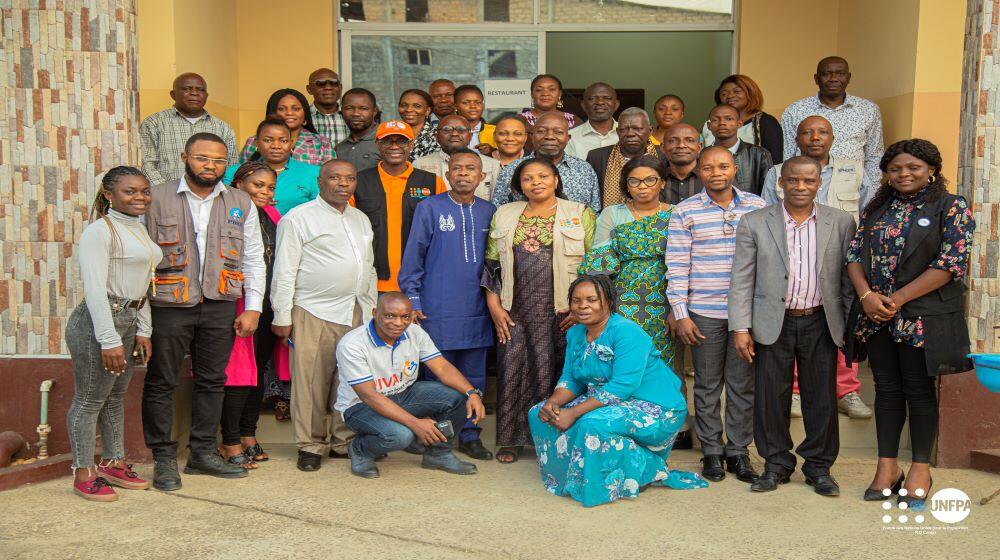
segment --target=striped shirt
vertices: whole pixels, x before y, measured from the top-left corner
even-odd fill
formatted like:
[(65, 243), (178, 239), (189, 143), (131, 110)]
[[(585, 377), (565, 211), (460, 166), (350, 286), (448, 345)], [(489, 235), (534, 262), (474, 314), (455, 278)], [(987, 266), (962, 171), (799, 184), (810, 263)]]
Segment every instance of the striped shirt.
[(817, 266), (817, 212), (815, 204), (810, 216), (799, 225), (782, 204), (782, 212), (784, 216), (789, 270), (789, 280), (785, 300), (787, 309), (799, 310), (813, 308), (822, 305), (822, 297), (819, 285)]
[(728, 296), (735, 243), (735, 232), (741, 217), (747, 213), (765, 206), (763, 198), (733, 187), (734, 198), (726, 209), (713, 201), (704, 190), (676, 205), (669, 222), (666, 256), (668, 282), (667, 295), (675, 319), (689, 318), (689, 312), (714, 319), (728, 319)]

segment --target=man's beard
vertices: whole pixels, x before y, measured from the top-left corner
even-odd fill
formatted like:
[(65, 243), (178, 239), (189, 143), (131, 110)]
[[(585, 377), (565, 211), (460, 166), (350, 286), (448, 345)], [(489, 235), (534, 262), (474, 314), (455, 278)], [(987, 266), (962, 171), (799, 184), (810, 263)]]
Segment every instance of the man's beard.
[(213, 187), (219, 182), (219, 177), (213, 180), (209, 180), (203, 179), (195, 173), (189, 163), (185, 162), (185, 172), (186, 180), (198, 187), (207, 188)]

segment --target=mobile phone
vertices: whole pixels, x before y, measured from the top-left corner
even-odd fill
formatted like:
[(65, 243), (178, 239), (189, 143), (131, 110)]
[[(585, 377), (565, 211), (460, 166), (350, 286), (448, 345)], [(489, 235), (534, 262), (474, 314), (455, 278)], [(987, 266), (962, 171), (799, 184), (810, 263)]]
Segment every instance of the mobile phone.
[(448, 439), (454, 438), (454, 431), (452, 423), (449, 419), (444, 421), (436, 422), (435, 425), (440, 432)]

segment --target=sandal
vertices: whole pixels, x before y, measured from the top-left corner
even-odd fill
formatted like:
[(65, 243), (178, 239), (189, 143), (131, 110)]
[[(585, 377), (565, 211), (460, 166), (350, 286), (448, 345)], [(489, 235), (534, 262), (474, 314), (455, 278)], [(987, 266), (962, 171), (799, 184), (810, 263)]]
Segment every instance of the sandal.
[(502, 464), (510, 464), (518, 461), (523, 448), (523, 446), (514, 446), (510, 447), (502, 447), (496, 452), (495, 456), (496, 460)]
[(290, 421), (289, 405), (287, 401), (283, 400), (277, 400), (274, 405), (274, 415), (276, 420), (280, 422)]
[(258, 442), (253, 445), (248, 447), (244, 450), (244, 454), (251, 459), (256, 462), (263, 462), (269, 460), (269, 456), (262, 448)]
[(259, 465), (254, 461), (252, 457), (248, 456), (244, 453), (241, 453), (227, 458), (226, 462), (232, 465), (239, 466), (247, 470), (251, 470), (259, 468)]

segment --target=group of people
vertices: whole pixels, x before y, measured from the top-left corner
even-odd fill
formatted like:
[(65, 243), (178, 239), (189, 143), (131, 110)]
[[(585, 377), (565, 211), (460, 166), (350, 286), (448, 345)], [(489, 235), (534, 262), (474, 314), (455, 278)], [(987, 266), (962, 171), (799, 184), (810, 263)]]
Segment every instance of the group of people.
[[(173, 85), (174, 106), (142, 122), (142, 168), (118, 166), (104, 176), (80, 245), (85, 302), (73, 311), (66, 331), (77, 387), (69, 417), (76, 493), (90, 500), (117, 500), (115, 489), (150, 486), (123, 457), (123, 398), (134, 366), (148, 365), (142, 399), (143, 431), (155, 462), (152, 486), (167, 492), (181, 487), (173, 429), (173, 395), (181, 375), (193, 377), (192, 422), (186, 473), (239, 479), (269, 457), (255, 437), (262, 400), (272, 398), (278, 419), (291, 417), (300, 471), (318, 471), (325, 455), (348, 460), (353, 475), (378, 478), (378, 461), (394, 450), (422, 455), (422, 466), (456, 474), (475, 474), (476, 464), (457, 457), (513, 463), (533, 446), (546, 490), (592, 506), (634, 496), (649, 485), (699, 489), (732, 473), (758, 493), (777, 489), (796, 470), (788, 417), (802, 415), (807, 437), (797, 449), (806, 481), (822, 496), (840, 494), (831, 470), (839, 451), (838, 410), (856, 419), (872, 416), (858, 394), (857, 362), (869, 356), (875, 382), (879, 464), (865, 499), (884, 499), (887, 491), (917, 508), (932, 484), (929, 463), (937, 427), (936, 376), (969, 369), (962, 297), (974, 222), (965, 199), (948, 193), (939, 150), (927, 140), (903, 140), (884, 150), (878, 106), (847, 93), (851, 71), (841, 57), (820, 60), (814, 78), (819, 93), (791, 104), (779, 120), (762, 111), (763, 94), (751, 78), (738, 74), (722, 80), (705, 123), (685, 123), (684, 100), (667, 94), (655, 101), (653, 120), (641, 107), (623, 109), (611, 84), (592, 83), (581, 100), (587, 121), (561, 110), (563, 86), (555, 75), (538, 75), (531, 83), (533, 107), (486, 123), (482, 90), (443, 79), (401, 94), (393, 120), (368, 89), (343, 91), (338, 74), (326, 68), (311, 73), (306, 89), (313, 102), (295, 89), (279, 89), (268, 100), (263, 120), (238, 152), (232, 128), (204, 110), (208, 86), (198, 74), (182, 74)], [(488, 362), (496, 356), (496, 450), (487, 449), (481, 437)], [(666, 465), (671, 448), (691, 448), (697, 438), (703, 457), (701, 473), (676, 472)], [(908, 415), (913, 459), (907, 473), (897, 462), (900, 434)], [(693, 366), (693, 420), (688, 418), (685, 359)], [(758, 474), (748, 452), (753, 443), (766, 464)], [(101, 462), (94, 464), (95, 432), (102, 434)]]

